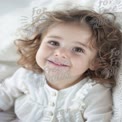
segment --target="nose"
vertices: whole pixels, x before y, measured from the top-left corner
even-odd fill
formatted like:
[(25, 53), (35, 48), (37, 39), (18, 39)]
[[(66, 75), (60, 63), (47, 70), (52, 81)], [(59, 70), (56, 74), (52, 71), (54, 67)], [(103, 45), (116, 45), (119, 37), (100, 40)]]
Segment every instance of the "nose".
[(56, 50), (55, 49), (54, 56), (62, 58), (67, 58), (68, 57), (68, 53), (66, 49), (62, 48)]

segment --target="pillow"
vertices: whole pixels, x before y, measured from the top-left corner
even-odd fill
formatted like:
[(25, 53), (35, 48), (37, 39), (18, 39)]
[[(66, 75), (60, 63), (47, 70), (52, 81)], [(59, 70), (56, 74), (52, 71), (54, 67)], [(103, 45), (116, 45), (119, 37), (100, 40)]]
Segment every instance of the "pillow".
[[(114, 109), (113, 113), (112, 122), (122, 122), (122, 58), (121, 61), (121, 65), (116, 81), (117, 79), (117, 83), (116, 85), (113, 89), (113, 111)], [(108, 11), (114, 13), (116, 15), (117, 19), (116, 21), (121, 25), (121, 29), (122, 27), (122, 0), (98, 0), (100, 1), (96, 1), (94, 7), (95, 10), (99, 12)]]
[[(21, 25), (20, 17), (24, 14), (22, 13), (26, 13), (27, 9), (25, 12), (24, 6), (22, 9), (22, 2), (21, 5), (20, 3), (15, 2), (14, 4), (11, 4), (8, 2), (4, 4), (4, 1), (3, 4), (0, 5), (6, 5), (1, 7), (6, 8), (5, 6), (8, 6), (8, 9), (2, 9), (2, 13), (0, 13), (0, 42), (1, 40), (0, 49), (0, 81), (1, 81), (7, 77), (8, 77), (13, 74), (15, 70), (17, 70), (18, 67), (16, 62), (18, 58), (18, 56), (16, 52), (16, 49), (13, 43), (13, 42), (16, 37), (15, 33), (17, 28)], [(18, 8), (16, 7), (17, 5), (18, 7)], [(20, 4), (20, 5), (19, 7), (19, 4)]]
[[(28, 0), (23, 1), (25, 2), (21, 1), (14, 1), (14, 3), (11, 3), (11, 1), (5, 2), (3, 1), (1, 5), (0, 3), (0, 8), (2, 8), (0, 12), (0, 40), (2, 43), (0, 45), (0, 81), (2, 81), (6, 78), (12, 75), (19, 67), (17, 64), (17, 61), (19, 57), (16, 51), (16, 48), (14, 44), (14, 40), (20, 37), (19, 36), (17, 32), (18, 32), (19, 28), (20, 28), (26, 24), (26, 23), (31, 20), (27, 18), (29, 17), (27, 16), (31, 17), (32, 15), (32, 11), (34, 4), (37, 0), (33, 1), (33, 0), (28, 1)], [(40, 1), (38, 0), (42, 5), (46, 4), (46, 2), (41, 0)], [(47, 0), (48, 2), (52, 0)]]

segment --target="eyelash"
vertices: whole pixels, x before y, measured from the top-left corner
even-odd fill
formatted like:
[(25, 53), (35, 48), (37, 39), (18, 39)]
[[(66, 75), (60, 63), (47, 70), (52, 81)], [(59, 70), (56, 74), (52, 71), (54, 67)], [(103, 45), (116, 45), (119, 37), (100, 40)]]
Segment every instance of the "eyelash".
[[(49, 41), (48, 43), (53, 46), (58, 46), (59, 46), (59, 43), (55, 41)], [(58, 44), (58, 45), (57, 45), (57, 44)]]
[[(72, 50), (73, 52), (78, 53), (84, 53), (85, 52), (84, 49), (83, 49), (80, 47), (74, 47)], [(50, 41), (48, 42), (51, 46), (56, 47), (60, 45), (59, 42), (55, 41)]]
[(84, 50), (83, 49), (79, 47), (75, 47), (74, 49), (73, 47), (73, 51), (77, 53), (84, 53)]

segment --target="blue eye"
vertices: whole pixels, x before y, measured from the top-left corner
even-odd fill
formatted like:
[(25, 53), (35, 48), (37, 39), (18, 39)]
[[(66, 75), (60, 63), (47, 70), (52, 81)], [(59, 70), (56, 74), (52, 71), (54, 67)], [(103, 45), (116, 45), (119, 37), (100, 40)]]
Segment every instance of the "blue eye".
[(53, 46), (59, 46), (59, 43), (55, 41), (49, 41), (48, 43)]
[(73, 51), (77, 53), (84, 53), (84, 50), (83, 49), (79, 47), (75, 47), (74, 49), (73, 47)]

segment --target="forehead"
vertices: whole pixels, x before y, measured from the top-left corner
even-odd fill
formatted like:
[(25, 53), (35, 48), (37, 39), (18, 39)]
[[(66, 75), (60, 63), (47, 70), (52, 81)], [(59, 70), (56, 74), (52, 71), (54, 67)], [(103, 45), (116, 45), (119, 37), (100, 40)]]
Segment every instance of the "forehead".
[(73, 40), (75, 41), (79, 41), (81, 40), (87, 42), (91, 39), (92, 34), (90, 28), (87, 26), (83, 24), (73, 23), (57, 23), (59, 24), (54, 24), (49, 27), (46, 33), (46, 36), (52, 36), (50, 35), (57, 36), (61, 36), (62, 38), (65, 37), (65, 39), (69, 40), (67, 39), (69, 39), (73, 41)]
[[(90, 50), (97, 47), (95, 45), (96, 42), (95, 39), (92, 34), (92, 32), (89, 26), (85, 23), (77, 23), (71, 22), (69, 23), (55, 23), (48, 27), (47, 31), (44, 33), (43, 34), (43, 35), (42, 39), (46, 37), (47, 38), (51, 37), (52, 40), (52, 37), (62, 37), (59, 39), (63, 39), (66, 41), (64, 42), (69, 42), (70, 44), (71, 40), (73, 42), (77, 42), (75, 41), (81, 42), (88, 46), (90, 49)], [(56, 38), (54, 39), (58, 39), (60, 38)]]

